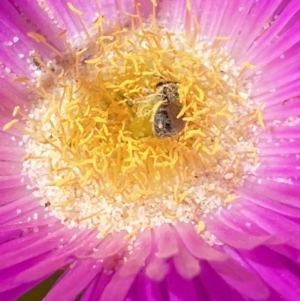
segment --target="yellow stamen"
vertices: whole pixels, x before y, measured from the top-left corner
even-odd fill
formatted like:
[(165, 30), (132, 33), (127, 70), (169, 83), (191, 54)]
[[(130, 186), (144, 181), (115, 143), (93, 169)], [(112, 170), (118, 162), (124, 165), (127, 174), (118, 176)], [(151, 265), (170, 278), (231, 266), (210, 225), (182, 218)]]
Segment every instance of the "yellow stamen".
[(250, 69), (255, 69), (258, 68), (254, 65), (248, 62), (243, 62), (242, 64), (245, 68)]
[(232, 38), (229, 36), (216, 36), (215, 38), (216, 40), (225, 41), (229, 40)]
[(3, 126), (3, 130), (6, 131), (13, 127), (13, 126), (19, 122), (19, 121), (18, 119), (14, 119), (12, 120)]
[(76, 14), (81, 25), (86, 35), (90, 40), (92, 39), (90, 35), (88, 30), (84, 24), (82, 20), (82, 17), (83, 13), (72, 4), (69, 2), (67, 2), (67, 4), (70, 10)]
[(67, 4), (70, 10), (79, 16), (82, 16), (83, 14), (80, 10), (75, 7), (72, 3), (68, 2), (67, 3)]
[(188, 13), (189, 11), (190, 13), (192, 8), (191, 1), (191, 0), (187, 0), (187, 4), (186, 5)]
[(263, 119), (261, 107), (259, 107), (256, 111), (254, 115), (256, 117), (259, 124), (262, 128), (265, 128), (265, 125)]
[(48, 43), (45, 37), (37, 33), (33, 32), (28, 32), (27, 35), (32, 38), (38, 42), (44, 43), (46, 45), (59, 56), (62, 57), (64, 56), (54, 47)]
[(239, 196), (235, 194), (231, 194), (229, 195), (228, 195), (226, 199), (224, 201), (225, 203), (229, 203), (239, 198)]
[(196, 231), (199, 235), (205, 228), (205, 223), (203, 221), (199, 221), (197, 225)]

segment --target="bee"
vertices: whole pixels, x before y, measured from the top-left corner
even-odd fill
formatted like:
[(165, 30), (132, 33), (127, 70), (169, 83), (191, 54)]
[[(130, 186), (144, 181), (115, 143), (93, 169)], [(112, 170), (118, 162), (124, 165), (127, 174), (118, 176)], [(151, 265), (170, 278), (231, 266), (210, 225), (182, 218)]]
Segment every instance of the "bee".
[(152, 132), (154, 136), (160, 138), (164, 138), (171, 137), (178, 134), (184, 127), (185, 123), (182, 118), (183, 117), (177, 118), (177, 117), (182, 108), (182, 106), (180, 102), (180, 98), (178, 90), (178, 83), (171, 81), (162, 81), (157, 84), (155, 92), (142, 98), (136, 99), (133, 103), (146, 103), (151, 110), (150, 120)]

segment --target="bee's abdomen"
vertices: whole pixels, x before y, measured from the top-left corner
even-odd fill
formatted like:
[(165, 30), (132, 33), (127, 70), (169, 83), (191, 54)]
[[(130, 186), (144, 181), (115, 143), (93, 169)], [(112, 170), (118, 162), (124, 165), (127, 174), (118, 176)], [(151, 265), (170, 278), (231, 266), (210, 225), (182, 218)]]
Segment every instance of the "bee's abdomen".
[(164, 138), (173, 136), (179, 133), (184, 127), (184, 122), (181, 118), (177, 118), (177, 116), (180, 110), (176, 107), (165, 105), (161, 105), (159, 109), (157, 111), (154, 117), (154, 126), (155, 136), (159, 137), (160, 138)]

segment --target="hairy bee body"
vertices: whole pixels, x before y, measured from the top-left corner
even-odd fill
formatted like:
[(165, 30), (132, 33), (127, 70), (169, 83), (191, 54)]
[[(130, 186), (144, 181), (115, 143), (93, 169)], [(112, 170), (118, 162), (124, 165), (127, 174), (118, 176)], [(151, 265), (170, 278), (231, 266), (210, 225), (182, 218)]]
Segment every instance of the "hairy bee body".
[(165, 81), (157, 83), (155, 93), (149, 95), (143, 98), (137, 99), (135, 101), (136, 103), (141, 102), (149, 104), (151, 108), (152, 112), (150, 121), (152, 125), (152, 129), (153, 135), (159, 138), (164, 138), (171, 137), (178, 134), (184, 127), (185, 123), (182, 119), (177, 117), (182, 108), (178, 91), (178, 84), (174, 82), (170, 81)]

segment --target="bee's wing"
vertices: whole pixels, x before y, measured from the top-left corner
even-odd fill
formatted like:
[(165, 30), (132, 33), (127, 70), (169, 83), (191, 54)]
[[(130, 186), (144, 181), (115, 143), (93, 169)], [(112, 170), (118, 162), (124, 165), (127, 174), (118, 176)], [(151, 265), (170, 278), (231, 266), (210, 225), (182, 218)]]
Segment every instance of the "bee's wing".
[(181, 109), (179, 106), (175, 105), (169, 105), (167, 108), (167, 110), (168, 116), (174, 129), (177, 131), (175, 132), (180, 132), (184, 127), (185, 126), (185, 122), (181, 119), (183, 118), (177, 118), (178, 115), (181, 110)]

